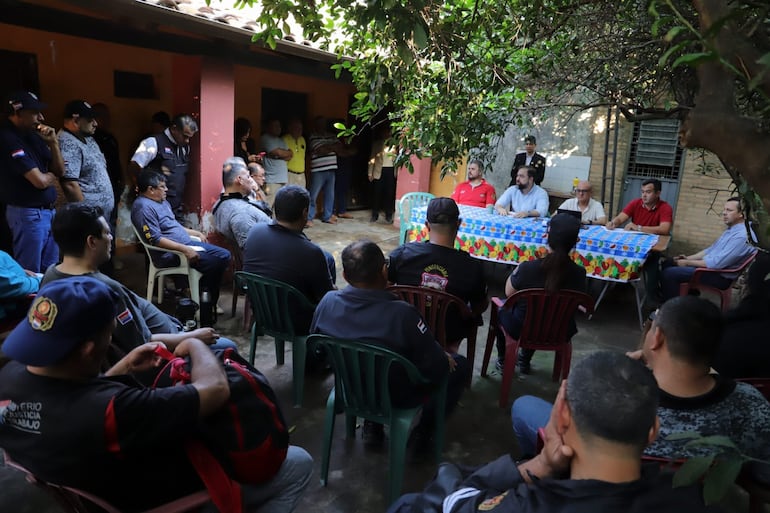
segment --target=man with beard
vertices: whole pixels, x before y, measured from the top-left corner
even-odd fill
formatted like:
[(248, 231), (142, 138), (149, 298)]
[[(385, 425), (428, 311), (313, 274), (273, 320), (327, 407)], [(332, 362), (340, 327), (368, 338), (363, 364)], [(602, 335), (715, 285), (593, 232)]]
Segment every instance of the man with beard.
[(510, 213), (514, 217), (520, 218), (531, 217), (539, 217), (547, 214), (549, 205), (549, 200), (547, 192), (535, 183), (536, 170), (532, 167), (528, 166), (523, 166), (517, 171), (516, 178), (516, 184), (508, 188), (498, 200), (495, 204), (495, 210), (502, 215), (507, 215)]

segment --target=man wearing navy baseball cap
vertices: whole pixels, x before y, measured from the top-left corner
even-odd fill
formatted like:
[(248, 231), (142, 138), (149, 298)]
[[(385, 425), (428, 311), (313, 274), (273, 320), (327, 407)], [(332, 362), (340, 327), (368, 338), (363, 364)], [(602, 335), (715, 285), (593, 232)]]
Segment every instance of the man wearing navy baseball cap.
[(64, 173), (64, 164), (55, 130), (51, 127), (43, 124), (44, 118), (41, 111), (48, 106), (40, 101), (32, 92), (19, 91), (6, 98), (6, 120), (0, 124), (0, 176), (4, 185), (0, 190), (0, 203), (6, 204), (6, 218), (12, 233), (14, 257), (23, 268), (40, 273), (58, 260), (58, 251), (51, 234), (51, 222), (53, 218), (56, 195), (55, 183)]
[[(0, 444), (13, 459), (44, 481), (78, 488), (99, 496), (121, 510), (134, 511), (150, 509), (203, 488), (203, 484), (190, 463), (184, 448), (184, 442), (197, 435), (198, 419), (218, 411), (229, 397), (229, 386), (221, 363), (207, 345), (195, 338), (185, 339), (173, 349), (176, 356), (189, 357), (191, 369), (191, 384), (152, 389), (141, 387), (131, 374), (150, 370), (161, 362), (154, 352), (160, 343), (147, 343), (136, 348), (103, 375), (98, 374), (117, 319), (117, 295), (104, 283), (91, 277), (79, 276), (54, 281), (41, 288), (24, 321), (17, 326), (3, 344), (2, 350), (11, 361), (0, 369)], [(292, 511), (311, 478), (313, 461), (307, 451), (290, 445), (286, 459), (276, 475), (263, 485), (241, 485), (244, 513), (254, 512), (263, 507), (272, 511)]]
[(144, 389), (125, 374), (148, 370), (159, 363), (154, 351), (158, 343), (146, 343), (132, 351), (101, 377), (98, 373), (109, 344), (116, 314), (116, 295), (107, 285), (93, 278), (77, 277), (52, 282), (40, 290), (24, 321), (15, 328), (2, 346), (3, 353), (11, 360), (0, 371), (0, 444), (12, 458), (43, 480), (86, 490), (106, 499), (121, 509), (136, 510), (149, 508), (201, 488), (200, 482), (186, 458), (182, 445), (176, 447), (168, 441), (184, 439), (195, 428), (198, 418), (217, 410), (229, 396), (228, 384), (219, 361), (204, 343), (196, 339), (187, 339), (175, 349), (177, 355), (190, 356), (192, 365), (192, 384), (167, 388)]

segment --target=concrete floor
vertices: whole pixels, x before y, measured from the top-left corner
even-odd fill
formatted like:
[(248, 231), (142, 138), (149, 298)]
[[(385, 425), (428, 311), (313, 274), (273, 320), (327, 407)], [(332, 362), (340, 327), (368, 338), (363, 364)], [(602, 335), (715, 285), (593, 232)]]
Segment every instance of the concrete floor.
[[(310, 375), (306, 378), (304, 406), (300, 408), (291, 408), (291, 357), (287, 354), (285, 366), (276, 366), (273, 340), (268, 338), (258, 340), (256, 365), (268, 378), (283, 404), (284, 415), (292, 429), (291, 442), (305, 448), (315, 459), (315, 475), (298, 508), (299, 513), (322, 513), (382, 512), (387, 508), (386, 491), (388, 476), (387, 449), (377, 450), (365, 449), (358, 434), (355, 440), (346, 440), (343, 417), (337, 419), (333, 444), (328, 487), (321, 487), (319, 481), (323, 427), (326, 399), (333, 384), (332, 374)], [(501, 375), (493, 370), (486, 379), (479, 376), (487, 332), (488, 311), (484, 326), (479, 329), (473, 383), (462, 397), (459, 407), (447, 423), (446, 446), (442, 459), (470, 465), (479, 465), (508, 452), (517, 454), (518, 450), (512, 432), (509, 409), (500, 409), (497, 404)], [(586, 354), (599, 349), (628, 350), (638, 346), (640, 335), (636, 315), (632, 287), (620, 285), (611, 289), (593, 319), (578, 318), (579, 333), (573, 339), (573, 359), (578, 360)], [(305, 232), (311, 239), (333, 254), (338, 262), (337, 286), (345, 287), (339, 257), (342, 249), (351, 241), (367, 238), (378, 243), (386, 254), (397, 245), (399, 230), (382, 222), (370, 224), (368, 212), (354, 212), (355, 220), (342, 220), (336, 225), (317, 223)], [(51, 511), (48, 500), (35, 491), (14, 471), (1, 467), (0, 472), (0, 513), (8, 511)], [(534, 372), (530, 375), (517, 377), (514, 381), (512, 399), (528, 393), (550, 400), (554, 398), (557, 387), (550, 379), (553, 353), (538, 351), (533, 361)], [(226, 311), (216, 326), (222, 334), (236, 340), (245, 355), (249, 344), (248, 334), (242, 330), (243, 298), (235, 318), (229, 316), (230, 288), (223, 290), (220, 304)], [(122, 256), (125, 266), (118, 277), (140, 293), (144, 294), (144, 259), (140, 253)], [(432, 462), (408, 463), (403, 488), (404, 492), (421, 491), (436, 469)], [(491, 294), (499, 295), (510, 267), (486, 263)], [(163, 308), (172, 313), (173, 305), (167, 301)]]

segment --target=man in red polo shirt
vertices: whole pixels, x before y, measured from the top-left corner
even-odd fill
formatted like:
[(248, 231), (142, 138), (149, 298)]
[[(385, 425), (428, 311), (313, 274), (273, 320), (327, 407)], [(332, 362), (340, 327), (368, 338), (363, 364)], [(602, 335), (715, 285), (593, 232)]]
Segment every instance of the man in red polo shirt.
[[(659, 235), (669, 235), (673, 224), (673, 209), (667, 202), (660, 200), (661, 182), (656, 179), (647, 179), (642, 183), (641, 192), (641, 197), (632, 201), (616, 216), (606, 225), (610, 230), (621, 226), (630, 220), (623, 229)], [(646, 293), (645, 306), (649, 309), (655, 308), (659, 303), (661, 299), (659, 284), (660, 271), (659, 267), (660, 253), (651, 251), (643, 266)]]
[(458, 185), (450, 197), (459, 205), (465, 205), (484, 208), (488, 205), (494, 205), (496, 201), (496, 193), (494, 187), (483, 179), (483, 165), (481, 161), (475, 159), (470, 161), (467, 167), (467, 181)]
[(661, 188), (661, 182), (656, 179), (647, 179), (642, 183), (641, 192), (641, 197), (632, 201), (614, 218), (607, 224), (607, 228), (612, 229), (621, 226), (630, 219), (629, 223), (625, 225), (625, 229), (660, 235), (669, 235), (673, 224), (673, 209), (667, 202), (660, 200)]

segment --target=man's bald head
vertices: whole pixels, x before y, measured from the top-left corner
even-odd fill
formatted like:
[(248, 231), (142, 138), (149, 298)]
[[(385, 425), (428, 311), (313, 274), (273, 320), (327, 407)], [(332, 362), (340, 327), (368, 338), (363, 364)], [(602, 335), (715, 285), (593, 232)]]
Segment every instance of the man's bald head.
[(585, 202), (592, 198), (592, 184), (588, 181), (580, 181), (576, 188), (576, 195), (579, 201)]

